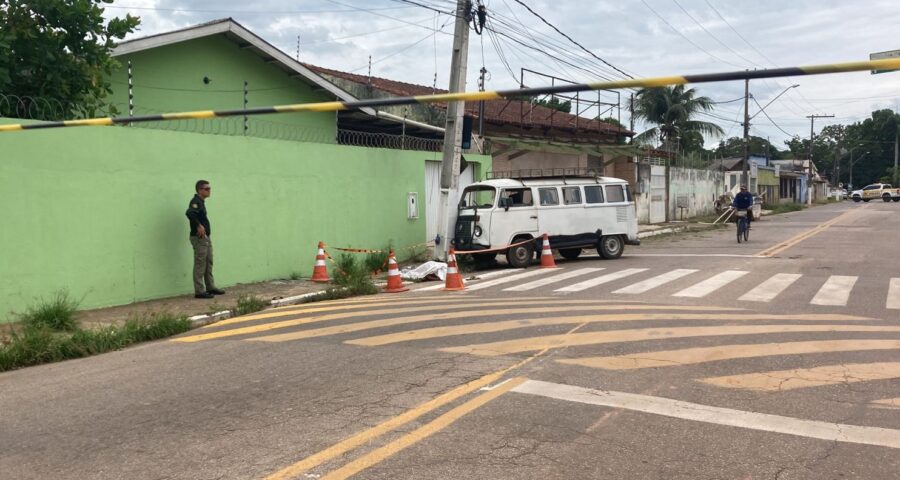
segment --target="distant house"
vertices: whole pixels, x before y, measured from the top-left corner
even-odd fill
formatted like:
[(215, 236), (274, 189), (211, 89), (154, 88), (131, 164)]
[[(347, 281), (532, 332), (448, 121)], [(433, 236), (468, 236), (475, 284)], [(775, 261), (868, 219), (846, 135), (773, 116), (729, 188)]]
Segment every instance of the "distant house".
[[(779, 168), (771, 163), (774, 162), (762, 155), (749, 155), (749, 181), (748, 190), (760, 196), (764, 203), (778, 202), (780, 198), (778, 190), (779, 186)], [(713, 161), (712, 168), (720, 170), (723, 174), (725, 191), (735, 194), (739, 191), (743, 176), (744, 164), (743, 157), (732, 157)]]
[[(592, 169), (605, 174), (622, 177), (634, 181), (634, 166), (625, 167), (633, 157), (634, 149), (622, 144), (624, 139), (633, 136), (633, 132), (611, 124), (552, 109), (526, 100), (499, 100), (483, 102), (465, 102), (465, 112), (467, 129), (475, 134), (471, 148), (491, 154), (494, 172), (538, 169), (566, 171), (577, 168)], [(359, 98), (375, 98), (428, 95), (446, 93), (446, 90), (388, 79), (344, 72), (313, 65), (305, 64), (308, 69), (327, 79), (335, 85)], [(408, 106), (385, 107), (394, 116), (439, 127), (445, 126), (446, 104), (421, 104)], [(490, 146), (482, 146), (480, 139), (486, 139)], [(617, 160), (624, 165), (617, 168), (613, 165)]]

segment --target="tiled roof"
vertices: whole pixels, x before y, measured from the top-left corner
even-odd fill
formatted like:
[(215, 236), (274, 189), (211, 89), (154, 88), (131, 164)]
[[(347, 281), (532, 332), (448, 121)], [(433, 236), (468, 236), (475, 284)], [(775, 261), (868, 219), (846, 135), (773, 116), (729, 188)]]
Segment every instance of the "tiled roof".
[[(583, 131), (600, 131), (612, 134), (620, 133), (627, 136), (634, 135), (629, 130), (610, 124), (581, 117), (524, 101), (512, 100), (485, 101), (485, 121), (490, 123), (534, 127), (548, 127), (568, 129), (577, 129)], [(396, 96), (414, 96), (447, 93), (445, 90), (376, 77), (372, 77), (333, 70), (305, 63), (307, 68), (319, 74), (339, 78), (363, 85), (368, 84), (374, 89)], [(466, 102), (466, 114), (473, 116), (478, 116), (478, 102)], [(444, 108), (447, 104), (434, 104)]]

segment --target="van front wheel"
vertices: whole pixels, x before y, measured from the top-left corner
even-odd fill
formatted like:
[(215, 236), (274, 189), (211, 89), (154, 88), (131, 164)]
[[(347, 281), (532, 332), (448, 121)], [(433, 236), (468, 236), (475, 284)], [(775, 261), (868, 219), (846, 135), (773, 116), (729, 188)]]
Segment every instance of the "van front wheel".
[(531, 242), (512, 247), (508, 250), (506, 255), (508, 263), (515, 268), (525, 268), (530, 265), (533, 254), (532, 243)]
[(605, 259), (615, 259), (621, 257), (624, 249), (624, 243), (621, 236), (615, 235), (610, 236), (605, 236), (601, 237), (598, 250), (601, 256)]

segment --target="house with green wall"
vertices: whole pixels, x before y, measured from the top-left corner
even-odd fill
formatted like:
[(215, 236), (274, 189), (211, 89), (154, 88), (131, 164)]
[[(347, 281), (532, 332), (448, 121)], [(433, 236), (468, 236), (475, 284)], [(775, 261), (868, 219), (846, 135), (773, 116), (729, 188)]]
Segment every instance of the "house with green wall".
[[(0, 322), (15, 318), (8, 313), (20, 311), (37, 299), (66, 289), (88, 309), (190, 293), (192, 256), (185, 213), (196, 179), (210, 180), (214, 192), (207, 205), (212, 222), (217, 284), (224, 286), (311, 274), (318, 240), (332, 245), (362, 248), (401, 247), (427, 242), (428, 198), (433, 197), (433, 168), (440, 163), (439, 130), (372, 109), (336, 114), (332, 112), (285, 114), (102, 127), (31, 130), (0, 136), (0, 201), (4, 206), (4, 227), (0, 236)], [(114, 52), (122, 66), (111, 78), (113, 92), (109, 100), (121, 116), (177, 111), (243, 108), (276, 104), (317, 102), (355, 99), (232, 20), (228, 19), (121, 43)], [(469, 153), (465, 162), (473, 179), (480, 179), (490, 167), (490, 157)], [(422, 207), (410, 208), (410, 198), (422, 199)], [(21, 119), (0, 118), (1, 123), (22, 123)]]

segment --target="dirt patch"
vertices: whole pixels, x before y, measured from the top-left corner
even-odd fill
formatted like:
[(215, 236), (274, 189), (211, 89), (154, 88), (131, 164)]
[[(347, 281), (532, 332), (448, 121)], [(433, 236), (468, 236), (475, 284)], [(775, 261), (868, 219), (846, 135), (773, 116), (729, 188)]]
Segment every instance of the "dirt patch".
[(193, 294), (134, 303), (126, 305), (90, 310), (78, 311), (76, 318), (80, 325), (86, 328), (108, 325), (122, 325), (127, 318), (160, 312), (168, 312), (178, 316), (190, 316), (213, 313), (236, 307), (238, 297), (242, 295), (254, 295), (266, 300), (272, 300), (326, 290), (331, 285), (311, 282), (307, 280), (291, 280), (287, 279), (247, 284), (238, 284), (226, 289), (227, 294), (218, 296), (213, 299), (194, 299)]

